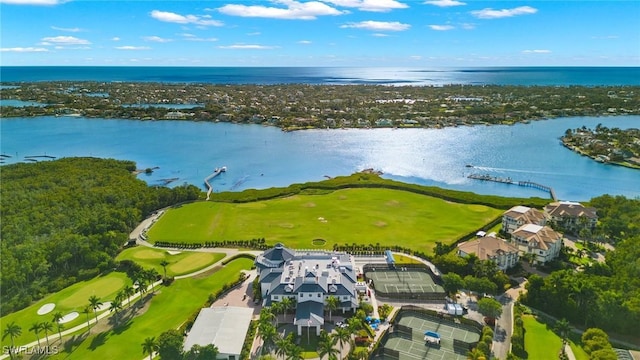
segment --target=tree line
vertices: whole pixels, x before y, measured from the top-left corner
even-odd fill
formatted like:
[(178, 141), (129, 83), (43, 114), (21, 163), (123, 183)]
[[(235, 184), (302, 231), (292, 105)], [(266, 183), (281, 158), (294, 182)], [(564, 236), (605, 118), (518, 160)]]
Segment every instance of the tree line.
[(49, 293), (55, 292), (78, 281), (91, 278), (101, 273), (115, 268), (114, 258), (128, 239), (129, 234), (137, 224), (153, 211), (178, 203), (197, 199), (201, 194), (201, 190), (194, 186), (182, 186), (171, 189), (164, 187), (151, 187), (134, 176), (135, 162), (110, 159), (84, 158), (64, 158), (59, 160), (30, 163), (21, 163), (3, 166), (0, 175), (2, 201), (0, 205), (3, 220), (0, 225), (1, 245), (1, 278), (0, 312), (2, 316), (25, 307)]

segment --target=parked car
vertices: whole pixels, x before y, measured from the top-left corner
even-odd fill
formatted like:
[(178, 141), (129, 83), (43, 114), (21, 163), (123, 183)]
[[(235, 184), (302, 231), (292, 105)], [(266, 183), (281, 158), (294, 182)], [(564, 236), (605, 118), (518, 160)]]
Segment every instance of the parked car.
[(336, 327), (342, 328), (346, 328), (348, 325), (345, 323), (341, 321), (339, 321), (335, 323)]

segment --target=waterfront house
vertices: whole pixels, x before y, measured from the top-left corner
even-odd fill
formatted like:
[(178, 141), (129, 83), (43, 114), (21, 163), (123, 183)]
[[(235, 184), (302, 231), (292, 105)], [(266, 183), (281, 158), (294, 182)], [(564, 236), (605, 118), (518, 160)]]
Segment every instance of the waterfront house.
[(547, 226), (542, 226), (534, 224), (526, 224), (513, 231), (511, 241), (516, 246), (517, 246), (521, 257), (525, 254), (534, 254), (533, 262), (537, 263), (545, 263), (556, 258), (559, 254), (562, 247), (562, 235)]
[(495, 262), (500, 269), (504, 271), (516, 265), (519, 259), (518, 248), (502, 239), (492, 236), (484, 236), (457, 245), (457, 252), (458, 256), (465, 257), (471, 254), (475, 254), (479, 259), (484, 261), (489, 260)]
[(533, 224), (542, 226), (546, 226), (546, 219), (545, 215), (542, 211), (524, 206), (514, 206), (503, 214), (502, 221), (502, 231), (506, 233), (511, 234), (520, 227), (526, 224)]
[(339, 300), (338, 309), (344, 312), (348, 310), (355, 310), (358, 305), (358, 300), (356, 288), (356, 269), (353, 257), (345, 252), (320, 251), (312, 250), (296, 251), (286, 248), (283, 244), (278, 244), (273, 248), (256, 257), (255, 264), (259, 275), (260, 289), (265, 307), (286, 298), (296, 299), (296, 310), (294, 323), (297, 327), (298, 335), (302, 334), (302, 327), (315, 328), (315, 332), (318, 336), (324, 324), (324, 307), (329, 296), (333, 296)]
[(577, 202), (560, 201), (548, 204), (544, 209), (545, 215), (550, 223), (554, 224), (556, 227), (568, 232), (578, 234), (582, 229), (586, 229), (592, 231), (596, 226), (598, 218), (596, 209), (592, 207), (586, 207)]

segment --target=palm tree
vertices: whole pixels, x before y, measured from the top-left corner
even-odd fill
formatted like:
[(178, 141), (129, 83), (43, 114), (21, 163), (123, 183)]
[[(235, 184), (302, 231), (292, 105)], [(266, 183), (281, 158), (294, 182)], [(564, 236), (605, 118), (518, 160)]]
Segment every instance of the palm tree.
[(159, 274), (158, 273), (154, 268), (149, 268), (151, 269), (145, 270), (143, 276), (151, 283), (151, 287), (152, 293), (156, 293), (155, 292), (154, 284)]
[(14, 338), (20, 336), (21, 334), (21, 327), (14, 322), (16, 321), (13, 321), (6, 326), (3, 332), (2, 340), (3, 339), (4, 339), (8, 336), (10, 337), (11, 343), (11, 347), (9, 353), (11, 358), (13, 359), (14, 345)]
[(97, 309), (101, 307), (103, 304), (100, 300), (96, 295), (92, 295), (88, 300), (91, 307), (93, 309), (96, 322), (96, 324), (98, 320), (97, 317)]
[(294, 345), (292, 345), (288, 350), (286, 355), (286, 359), (289, 360), (300, 360), (304, 359), (302, 355), (303, 350), (300, 346)]
[(276, 346), (275, 352), (276, 356), (280, 356), (285, 357), (290, 346), (294, 345), (293, 344), (288, 337), (279, 337), (275, 342), (275, 348)]
[(41, 323), (39, 322), (34, 322), (30, 328), (29, 327), (29, 331), (33, 331), (37, 338), (38, 347), (40, 347), (39, 337), (39, 333), (42, 329)]
[(114, 312), (114, 318), (116, 325), (118, 322), (118, 311), (122, 309), (122, 304), (121, 300), (116, 297), (116, 299), (113, 299), (115, 300), (111, 302), (109, 310), (110, 312)]
[(331, 295), (326, 298), (325, 303), (325, 307), (329, 310), (330, 320), (331, 322), (332, 315), (332, 311), (337, 309), (339, 304), (339, 300), (335, 296)]
[(265, 325), (259, 328), (260, 336), (263, 341), (263, 348), (270, 350), (279, 336), (275, 327), (270, 323), (266, 323)]
[(91, 305), (88, 305), (83, 308), (82, 313), (86, 314), (88, 330), (90, 333), (91, 328), (90, 327), (90, 321), (89, 314), (90, 314), (92, 310)]
[(45, 333), (45, 338), (47, 343), (47, 347), (49, 347), (49, 343), (48, 336), (49, 331), (53, 331), (53, 325), (49, 322), (44, 321), (41, 325), (42, 328)]
[(123, 293), (127, 298), (127, 305), (130, 306), (130, 297), (134, 295), (135, 294), (135, 290), (132, 286), (128, 285), (124, 287), (122, 291)]
[(318, 342), (318, 346), (317, 351), (319, 355), (321, 360), (327, 354), (329, 359), (335, 358), (338, 351), (334, 346), (337, 339), (329, 335), (326, 331), (322, 330), (320, 334), (320, 338)]
[(343, 345), (351, 340), (351, 334), (347, 328), (338, 327), (335, 331), (332, 336), (335, 340), (340, 346), (340, 357), (342, 360), (342, 355)]
[(563, 319), (556, 321), (555, 325), (554, 326), (555, 329), (561, 337), (563, 346), (562, 350), (563, 354), (565, 352), (565, 348), (566, 342), (568, 335), (571, 330), (570, 324), (567, 320), (563, 318)]
[(283, 309), (284, 315), (285, 313), (285, 319), (284, 319), (286, 322), (286, 313), (293, 307), (293, 303), (292, 299), (288, 297), (284, 297), (281, 302), (280, 302)]
[(149, 359), (152, 360), (153, 358), (153, 353), (158, 350), (158, 345), (155, 339), (155, 337), (147, 337), (142, 344), (143, 350), (143, 354), (149, 354)]
[(276, 328), (278, 325), (278, 315), (283, 309), (282, 305), (278, 302), (276, 302), (271, 305), (271, 310), (274, 315), (275, 323)]
[(262, 308), (259, 317), (259, 324), (267, 322), (271, 323), (272, 320), (274, 320), (275, 316), (272, 311), (271, 308), (265, 307), (266, 308)]
[(52, 322), (56, 324), (59, 335), (59, 338), (60, 342), (62, 341), (61, 336), (61, 330), (64, 326), (60, 322), (60, 321), (63, 317), (62, 313), (58, 311), (59, 312), (55, 312), (52, 316), (53, 318)]
[(164, 275), (165, 280), (167, 276), (166, 267), (171, 263), (164, 259), (160, 262), (160, 265), (163, 267)]

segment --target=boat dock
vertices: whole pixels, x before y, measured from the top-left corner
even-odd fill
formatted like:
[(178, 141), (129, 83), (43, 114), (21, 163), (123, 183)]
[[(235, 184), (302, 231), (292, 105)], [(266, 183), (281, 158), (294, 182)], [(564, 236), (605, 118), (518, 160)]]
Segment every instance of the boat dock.
[(557, 198), (554, 189), (550, 187), (544, 185), (529, 181), (514, 181), (509, 177), (505, 178), (497, 177), (486, 174), (472, 174), (467, 176), (468, 178), (472, 179), (502, 183), (507, 184), (512, 184), (524, 187), (529, 187), (544, 191), (548, 193), (551, 198), (555, 201), (557, 201)]
[(208, 176), (204, 179), (204, 182), (208, 188), (206, 201), (207, 199), (208, 201), (213, 190), (213, 188), (209, 182), (209, 181), (217, 176), (221, 173), (226, 171), (227, 170), (226, 166), (222, 166), (224, 167), (216, 168), (213, 173)]

